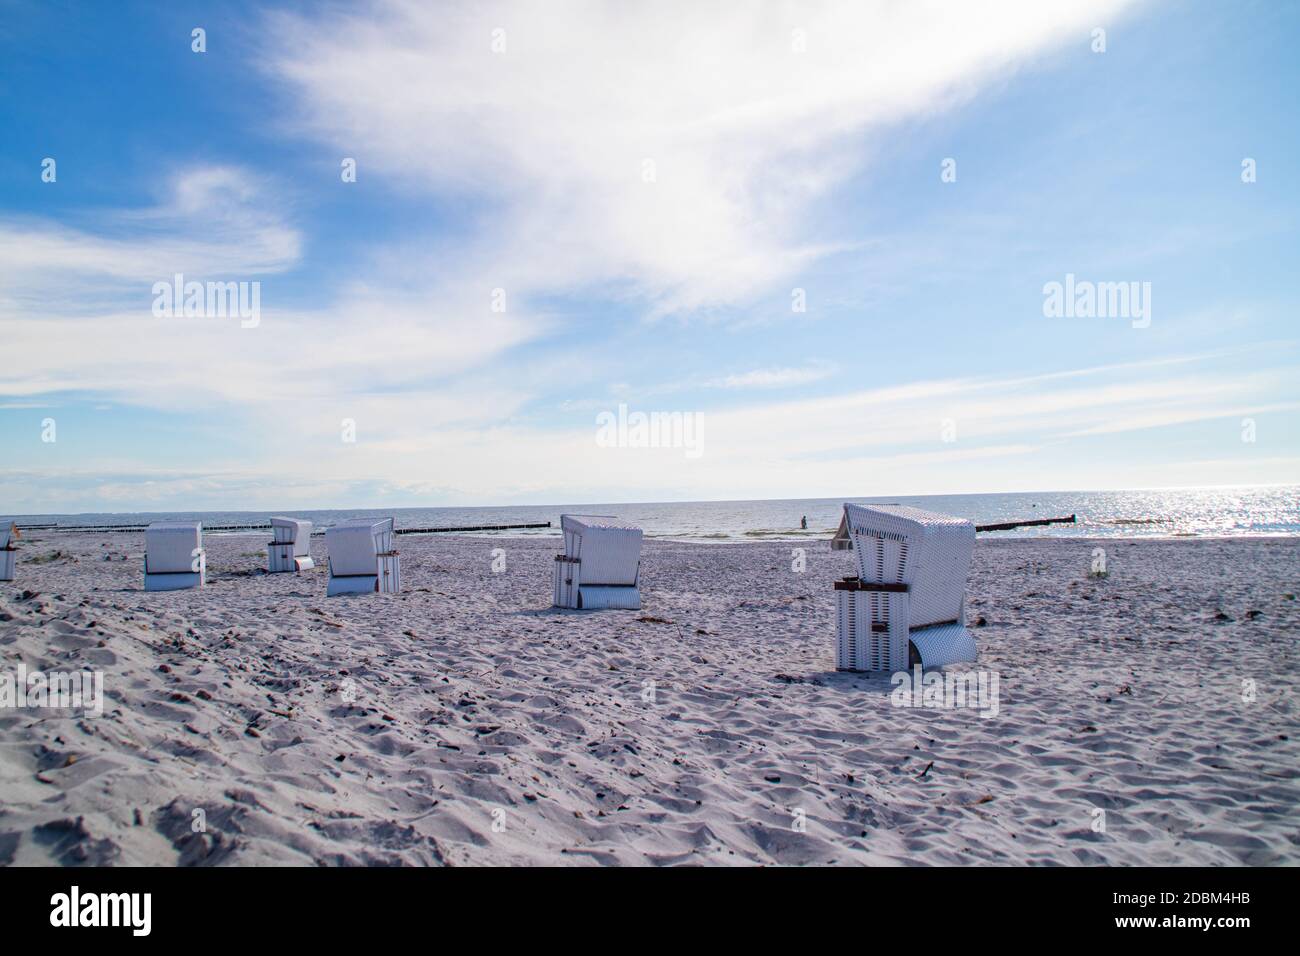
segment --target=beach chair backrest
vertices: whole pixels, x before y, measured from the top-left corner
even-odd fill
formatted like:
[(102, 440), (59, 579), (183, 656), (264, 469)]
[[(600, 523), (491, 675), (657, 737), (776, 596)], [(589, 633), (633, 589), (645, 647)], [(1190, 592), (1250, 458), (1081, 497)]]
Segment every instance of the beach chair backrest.
[(332, 573), (338, 576), (365, 575), (377, 574), (378, 555), (393, 551), (394, 522), (392, 518), (380, 519), (366, 519), (350, 519), (326, 531), (326, 541)]
[(157, 574), (186, 573), (193, 571), (196, 551), (202, 548), (201, 524), (197, 522), (157, 522), (149, 525), (145, 531), (147, 571)]

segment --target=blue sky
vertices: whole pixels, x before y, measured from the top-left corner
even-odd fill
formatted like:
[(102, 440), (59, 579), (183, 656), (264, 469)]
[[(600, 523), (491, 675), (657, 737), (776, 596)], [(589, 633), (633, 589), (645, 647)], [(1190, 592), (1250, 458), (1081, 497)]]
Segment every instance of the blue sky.
[[(1300, 6), (1274, 3), (696, 4), (360, 3), (351, 5), (0, 3), (0, 500), (0, 513), (395, 506), (901, 494), (1300, 482), (1296, 268), (1300, 141), (1293, 100), (1300, 83)], [(153, 286), (180, 271), (188, 280), (261, 283), (256, 326), (223, 316), (155, 316)], [(1045, 316), (1045, 283), (1083, 281), (1150, 283), (1150, 320)], [(620, 407), (696, 416), (699, 449), (626, 447), (598, 441), (597, 417)], [(191, 50), (193, 28), (206, 30), (206, 52)], [(356, 159), (356, 182), (340, 177), (343, 159)], [(46, 157), (56, 160), (56, 181), (41, 180)]]

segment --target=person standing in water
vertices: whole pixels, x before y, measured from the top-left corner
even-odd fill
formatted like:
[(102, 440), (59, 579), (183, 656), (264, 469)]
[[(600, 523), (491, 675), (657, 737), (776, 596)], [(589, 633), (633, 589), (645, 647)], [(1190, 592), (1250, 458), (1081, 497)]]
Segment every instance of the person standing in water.
[(808, 526), (807, 519), (806, 515), (801, 518), (801, 529), (806, 530)]

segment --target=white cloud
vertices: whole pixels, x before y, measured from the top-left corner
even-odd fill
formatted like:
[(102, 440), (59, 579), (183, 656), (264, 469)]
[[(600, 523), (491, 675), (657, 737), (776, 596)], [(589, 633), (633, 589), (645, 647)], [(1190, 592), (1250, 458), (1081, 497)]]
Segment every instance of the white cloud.
[(152, 283), (181, 272), (205, 280), (231, 275), (251, 277), (283, 271), (299, 261), (301, 235), (281, 219), (268, 199), (266, 185), (245, 171), (228, 167), (197, 167), (182, 172), (169, 182), (169, 194), (155, 207), (94, 215), (86, 228), (74, 228), (37, 218), (0, 218), (0, 259), (7, 267), (0, 275), (0, 301), (38, 292), (35, 307), (50, 308), (50, 293), (79, 291), (88, 296), (135, 286), (147, 312)]
[[(981, 85), (1066, 42), (1085, 44), (1088, 29), (1129, 5), (1125, 0), (1005, 0), (996, 4), (844, 2), (702, 4), (685, 0), (650, 4), (493, 2), (426, 3), (390, 0), (355, 10), (273, 17), (265, 52), (270, 70), (294, 89), (292, 122), (358, 160), (361, 175), (394, 178), (444, 195), (477, 195), (482, 207), (469, 255), (496, 263), (522, 287), (543, 292), (603, 284), (644, 297), (660, 312), (685, 311), (743, 301), (843, 243), (822, 235), (806, 218), (810, 204), (861, 166), (872, 150), (871, 132), (886, 124), (951, 108), (968, 100)], [(495, 30), (503, 31), (504, 51), (492, 51)]]
[[(532, 302), (547, 292), (639, 294), (661, 311), (727, 303), (749, 298), (835, 244), (805, 219), (809, 205), (865, 161), (873, 128), (960, 103), (983, 82), (1065, 41), (1081, 41), (1092, 18), (1125, 4), (1009, 2), (984, 11), (960, 5), (841, 3), (771, 5), (458, 3), (434, 6), (394, 0), (365, 8), (269, 17), (265, 64), (292, 92), (289, 126), (309, 130), (358, 160), (360, 177), (388, 177), (409, 188), (457, 198), (471, 225), (437, 245), (390, 244), (317, 313), (294, 309), (264, 289), (262, 326), (252, 331), (210, 320), (160, 322), (146, 312), (151, 284), (181, 271), (191, 278), (267, 276), (299, 266), (303, 239), (286, 220), (275, 185), (244, 169), (204, 166), (181, 172), (155, 208), (107, 214), (77, 228), (41, 220), (0, 220), (0, 311), (10, 343), (25, 361), (0, 371), (0, 395), (22, 397), (65, 390), (175, 410), (222, 402), (240, 406), (285, 405), (323, 395), (342, 405), (406, 390), (418, 395), (453, 380), (480, 419), (501, 421), (526, 398), (519, 388), (484, 387), (466, 376), (501, 353), (542, 336), (551, 327)], [(729, 389), (810, 382), (819, 372), (777, 368), (723, 379)], [(509, 313), (489, 312), (486, 298), (498, 286), (510, 294)], [(492, 52), (492, 30), (505, 29), (506, 52)], [(647, 157), (655, 161), (655, 182), (642, 181)], [(806, 52), (793, 51), (794, 30), (806, 37)]]
[[(300, 265), (301, 234), (283, 218), (273, 187), (248, 171), (229, 167), (196, 167), (179, 172), (157, 206), (100, 213), (76, 228), (42, 219), (0, 219), (0, 260), (15, 267), (0, 271), (0, 316), (7, 350), (23, 359), (0, 366), (0, 397), (27, 398), (64, 391), (176, 412), (230, 406), (233, 415), (277, 404), (281, 422), (301, 415), (300, 402), (319, 406), (320, 399), (395, 426), (408, 415), (411, 428), (425, 429), (469, 417), (481, 420), (508, 413), (521, 401), (515, 388), (493, 386), (474, 395), (465, 389), (434, 396), (431, 382), (461, 378), (498, 354), (545, 332), (548, 322), (517, 306), (504, 314), (490, 310), (490, 287), (449, 289), (419, 273), (399, 285), (378, 278), (368, 284), (358, 279), (337, 291), (331, 304), (315, 312), (285, 306), (272, 283), (261, 290), (261, 323), (244, 329), (237, 318), (154, 316), (154, 285), (181, 273), (188, 280), (264, 281)], [(395, 407), (394, 415), (374, 410)]]

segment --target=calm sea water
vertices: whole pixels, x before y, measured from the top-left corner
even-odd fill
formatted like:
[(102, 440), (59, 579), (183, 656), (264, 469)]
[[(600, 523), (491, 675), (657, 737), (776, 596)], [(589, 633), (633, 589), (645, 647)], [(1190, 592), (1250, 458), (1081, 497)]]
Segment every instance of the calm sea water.
[[(649, 536), (696, 540), (745, 540), (823, 538), (835, 533), (844, 501), (901, 503), (972, 519), (977, 525), (1076, 514), (1079, 523), (990, 533), (1002, 537), (1080, 537), (1300, 535), (1300, 486), (1128, 491), (1020, 493), (878, 498), (842, 498), (662, 503), (593, 503), (561, 505), (460, 508), (412, 508), (342, 511), (290, 510), (284, 513), (310, 519), (319, 529), (353, 516), (394, 516), (398, 528), (488, 525), (552, 522), (553, 528), (483, 534), (556, 535), (561, 512), (614, 514), (640, 524)], [(56, 522), (60, 525), (137, 524), (166, 519), (201, 520), (206, 527), (266, 522), (268, 512), (190, 512), (22, 516), (19, 524)], [(807, 516), (808, 531), (800, 530), (800, 518)]]

